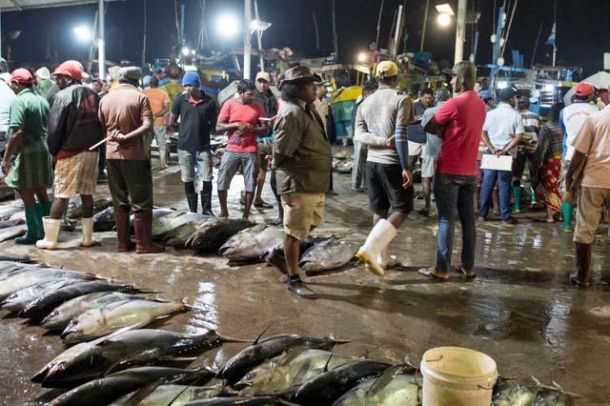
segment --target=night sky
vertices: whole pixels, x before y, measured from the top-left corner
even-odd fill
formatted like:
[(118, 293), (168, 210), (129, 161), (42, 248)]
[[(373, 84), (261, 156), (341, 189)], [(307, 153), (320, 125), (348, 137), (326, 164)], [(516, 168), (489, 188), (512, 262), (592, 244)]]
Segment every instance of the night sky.
[[(13, 45), (15, 64), (44, 62), (48, 49), (56, 53), (59, 60), (72, 58), (86, 60), (88, 47), (73, 40), (72, 28), (79, 24), (92, 24), (96, 7), (92, 5), (8, 13), (2, 13), (2, 34), (19, 29), (23, 32)], [(603, 52), (610, 51), (610, 36), (605, 33), (610, 25), (610, 0), (558, 0), (558, 24), (557, 29), (558, 65), (583, 65), (586, 74), (593, 73), (603, 68)], [(331, 0), (259, 0), (259, 9), (262, 19), (273, 24), (263, 37), (265, 47), (290, 47), (307, 55), (332, 51)], [(128, 0), (109, 3), (107, 17), (107, 58), (113, 61), (129, 60), (138, 64), (141, 59), (143, 24), (143, 0)], [(526, 66), (530, 63), (540, 23), (544, 25), (535, 62), (551, 64), (551, 47), (543, 45), (549, 35), (553, 20), (553, 0), (522, 0), (516, 13), (505, 58), (513, 48), (523, 51)], [(336, 0), (340, 55), (342, 62), (352, 62), (359, 49), (365, 49), (370, 41), (374, 41), (380, 0)], [(176, 40), (176, 29), (173, 0), (148, 0), (148, 35), (147, 60), (168, 56), (170, 48)], [(453, 60), (455, 25), (442, 30), (435, 24), (436, 12), (433, 6), (443, 1), (432, 0), (425, 47), (438, 60)], [(489, 63), (491, 58), (490, 38), (493, 18), (493, 0), (469, 0), (471, 6), (483, 14), (478, 26), (480, 38), (476, 64)], [(422, 27), (423, 12), (426, 0), (407, 0), (407, 13), (408, 51), (418, 51)], [(222, 45), (213, 24), (214, 17), (225, 11), (241, 13), (244, 2), (240, 0), (208, 0), (207, 25), (211, 45)], [(201, 15), (200, 0), (183, 0), (187, 10), (186, 35), (189, 42), (196, 45)], [(386, 47), (394, 11), (402, 0), (386, 0), (380, 38), (381, 47)], [(312, 14), (314, 10), (318, 16), (322, 50), (316, 50)], [(468, 29), (465, 56), (470, 53), (472, 32)], [(223, 42), (223, 46), (240, 46), (240, 38)], [(452, 7), (457, 8), (457, 0), (451, 0)]]

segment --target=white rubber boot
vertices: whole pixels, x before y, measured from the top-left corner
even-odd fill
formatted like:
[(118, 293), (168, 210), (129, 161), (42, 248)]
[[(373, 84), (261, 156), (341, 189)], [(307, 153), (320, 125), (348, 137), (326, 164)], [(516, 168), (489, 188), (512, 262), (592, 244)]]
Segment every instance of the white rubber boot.
[(55, 250), (57, 246), (58, 237), (60, 229), (60, 224), (61, 220), (57, 219), (53, 219), (49, 217), (43, 217), (44, 239), (36, 242), (36, 247), (40, 249)]
[(379, 261), (379, 258), (383, 251), (397, 234), (397, 230), (390, 222), (385, 219), (381, 219), (374, 227), (368, 236), (365, 243), (358, 251), (356, 255), (358, 259), (364, 263), (369, 271), (379, 276), (384, 276), (384, 270)]
[(166, 151), (165, 149), (161, 149), (159, 150), (160, 164), (160, 169), (163, 170), (167, 168), (167, 158)]
[(387, 245), (381, 252), (378, 259), (379, 262), (381, 267), (385, 270), (396, 268), (401, 265), (397, 258), (393, 255), (389, 255), (388, 251), (389, 247)]
[(93, 239), (93, 218), (81, 218), (82, 226), (82, 241), (81, 246), (86, 247), (90, 247), (99, 243)]

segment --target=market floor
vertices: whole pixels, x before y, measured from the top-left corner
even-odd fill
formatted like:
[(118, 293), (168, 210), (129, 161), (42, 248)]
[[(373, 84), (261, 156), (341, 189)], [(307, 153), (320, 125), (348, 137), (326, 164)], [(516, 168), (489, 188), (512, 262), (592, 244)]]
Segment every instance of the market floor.
[[(99, 234), (103, 246), (87, 250), (75, 248), (46, 252), (8, 242), (0, 245), (2, 255), (27, 255), (53, 265), (95, 273), (160, 292), (159, 296), (174, 299), (185, 298), (195, 306), (192, 312), (174, 317), (162, 327), (191, 333), (212, 328), (232, 337), (254, 338), (271, 322), (267, 334), (294, 333), (313, 335), (329, 335), (354, 341), (340, 348), (344, 352), (397, 363), (406, 359), (417, 364), (426, 350), (432, 347), (450, 345), (464, 346), (485, 352), (496, 360), (501, 375), (526, 383), (531, 375), (546, 383), (555, 381), (568, 391), (583, 395), (578, 404), (610, 404), (610, 286), (610, 244), (607, 227), (602, 227), (593, 255), (595, 287), (587, 291), (572, 288), (566, 280), (574, 262), (571, 235), (561, 232), (558, 225), (532, 221), (540, 212), (521, 215), (522, 222), (514, 227), (493, 221), (477, 224), (477, 280), (468, 283), (456, 273), (449, 283), (433, 283), (414, 270), (433, 264), (435, 258), (437, 221), (414, 214), (408, 219), (391, 245), (391, 251), (406, 265), (402, 270), (388, 272), (384, 279), (376, 278), (356, 264), (342, 271), (312, 278), (310, 284), (321, 296), (317, 301), (303, 300), (288, 292), (278, 271), (263, 264), (231, 268), (219, 257), (195, 257), (186, 252), (172, 251), (159, 255), (116, 254), (114, 233)], [(28, 378), (63, 349), (58, 336), (44, 336), (41, 328), (21, 326), (21, 319), (0, 320), (0, 403), (8, 405), (25, 404), (46, 391), (30, 382)], [(317, 233), (331, 233), (356, 243), (363, 241), (370, 227), (366, 194), (351, 192), (349, 175), (335, 175), (336, 196), (328, 196), (325, 224)], [(161, 174), (155, 174), (155, 203), (160, 206), (185, 209), (186, 205), (177, 170), (174, 166)], [(241, 347), (234, 345), (203, 355), (199, 362), (222, 362)], [(242, 178), (236, 177), (233, 184), (231, 213), (233, 217), (242, 216), (236, 198)], [(259, 221), (273, 219), (277, 212), (273, 209), (262, 213), (255, 210), (254, 218)], [(64, 233), (62, 237), (70, 247), (81, 235)], [(266, 186), (265, 200), (275, 201)], [(455, 260), (457, 265), (460, 244), (456, 243)], [(98, 194), (103, 197), (107, 189), (101, 187)]]

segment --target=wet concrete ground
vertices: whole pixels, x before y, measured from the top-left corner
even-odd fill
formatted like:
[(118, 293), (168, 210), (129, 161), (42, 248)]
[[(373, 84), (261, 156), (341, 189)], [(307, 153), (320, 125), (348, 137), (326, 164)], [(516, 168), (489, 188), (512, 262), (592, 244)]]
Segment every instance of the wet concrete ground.
[[(525, 381), (532, 375), (545, 382), (555, 381), (571, 392), (583, 395), (578, 405), (610, 404), (610, 286), (610, 242), (606, 226), (602, 227), (593, 255), (595, 281), (602, 283), (587, 291), (572, 288), (566, 280), (574, 262), (571, 235), (560, 232), (559, 225), (533, 222), (532, 217), (543, 213), (526, 213), (518, 226), (509, 226), (493, 221), (477, 224), (477, 257), (478, 279), (469, 283), (456, 274), (449, 283), (434, 283), (414, 271), (434, 263), (436, 243), (436, 219), (412, 214), (390, 247), (406, 267), (401, 270), (388, 272), (384, 279), (375, 278), (356, 264), (343, 271), (312, 278), (309, 284), (321, 294), (318, 301), (306, 301), (291, 294), (284, 288), (278, 271), (263, 264), (229, 268), (220, 257), (195, 257), (186, 252), (170, 251), (162, 255), (117, 254), (113, 233), (98, 234), (104, 245), (88, 250), (75, 248), (46, 252), (8, 242), (0, 244), (2, 255), (27, 255), (56, 266), (91, 272), (162, 292), (161, 296), (173, 299), (187, 298), (196, 307), (192, 312), (174, 317), (162, 327), (192, 333), (213, 328), (228, 336), (249, 338), (257, 336), (268, 323), (273, 323), (267, 334), (290, 333), (329, 335), (355, 341), (341, 348), (342, 352), (395, 362), (406, 359), (418, 364), (426, 349), (447, 345), (465, 346), (485, 352), (496, 360), (501, 375)], [(45, 393), (44, 389), (29, 383), (29, 377), (63, 349), (58, 336), (43, 336), (40, 328), (22, 326), (19, 319), (0, 319), (0, 403), (7, 405), (23, 404)], [(335, 175), (336, 196), (328, 197), (325, 223), (318, 233), (332, 233), (361, 244), (370, 228), (366, 194), (351, 192), (349, 175)], [(155, 203), (160, 206), (184, 209), (186, 205), (176, 166), (155, 175)], [(239, 349), (239, 345), (231, 345), (202, 356), (198, 363), (222, 362)], [(236, 196), (242, 179), (235, 177), (231, 216), (241, 216)], [(78, 244), (80, 233), (63, 233), (62, 239), (68, 247)], [(257, 221), (273, 219), (277, 213), (275, 209), (253, 215)], [(267, 185), (264, 196), (269, 203), (274, 200)], [(454, 262), (458, 264), (460, 243), (456, 243)], [(107, 187), (99, 187), (98, 197), (107, 196)]]

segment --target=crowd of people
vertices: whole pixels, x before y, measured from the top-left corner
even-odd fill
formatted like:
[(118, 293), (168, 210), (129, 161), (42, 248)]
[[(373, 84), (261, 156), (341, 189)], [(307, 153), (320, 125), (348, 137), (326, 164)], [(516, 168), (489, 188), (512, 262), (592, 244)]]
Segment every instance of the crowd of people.
[[(278, 217), (275, 223), (284, 225), (283, 263), (288, 275), (287, 288), (305, 298), (317, 297), (300, 279), (298, 264), (301, 244), (322, 221), (326, 194), (332, 192), (332, 150), (334, 126), (322, 79), (305, 66), (293, 66), (278, 78), (279, 100), (270, 89), (273, 80), (267, 72), (258, 72), (254, 81), (239, 80), (235, 95), (221, 105), (203, 91), (198, 72), (180, 72), (176, 65), (144, 78), (138, 67), (111, 68), (110, 83), (88, 77), (79, 61), (65, 61), (52, 72), (43, 67), (34, 73), (22, 68), (0, 75), (0, 143), (5, 184), (18, 191), (26, 211), (27, 233), (15, 241), (19, 244), (34, 244), (41, 249), (55, 249), (69, 200), (79, 194), (82, 201), (82, 247), (98, 244), (93, 237), (93, 197), (100, 174), (106, 174), (115, 214), (119, 252), (160, 253), (165, 248), (152, 242), (153, 186), (151, 164), (151, 142), (156, 139), (161, 170), (168, 166), (168, 134), (178, 131), (177, 157), (189, 211), (213, 216), (213, 159), (210, 136), (218, 132), (229, 136), (217, 173), (218, 217), (229, 217), (228, 193), (233, 177), (240, 171), (244, 177), (243, 218), (249, 218), (252, 205), (265, 210), (274, 206), (263, 200), (261, 193), (270, 169), (270, 185), (276, 198)], [(604, 205), (610, 205), (610, 107), (601, 111), (592, 101), (596, 89), (588, 83), (578, 84), (572, 105), (553, 104), (546, 122), (530, 110), (530, 101), (509, 87), (498, 90), (495, 107), (487, 89), (478, 90), (476, 68), (469, 62), (456, 63), (450, 87), (420, 90), (417, 101), (397, 90), (399, 71), (395, 62), (383, 61), (376, 66), (375, 79), (365, 83), (353, 116), (354, 159), (352, 189), (368, 193), (374, 226), (356, 256), (377, 276), (398, 263), (387, 248), (415, 206), (414, 171), (421, 167), (423, 208), (417, 213), (430, 217), (432, 194), (436, 202), (439, 225), (436, 264), (419, 272), (441, 281), (449, 280), (456, 218), (461, 222), (463, 246), (460, 266), (455, 267), (468, 279), (475, 278), (476, 217), (485, 222), (493, 205), (508, 226), (519, 223), (513, 214), (524, 210), (526, 200), (533, 206), (545, 205), (547, 222), (562, 220), (562, 230), (571, 231), (574, 202), (578, 201), (574, 238), (577, 256), (577, 271), (570, 279), (582, 287), (590, 284), (591, 248)], [(499, 166), (493, 158), (509, 157), (510, 167)], [(130, 214), (134, 214), (135, 242), (130, 239)], [(522, 184), (526, 167), (529, 187)], [(52, 186), (53, 202), (46, 193)]]

